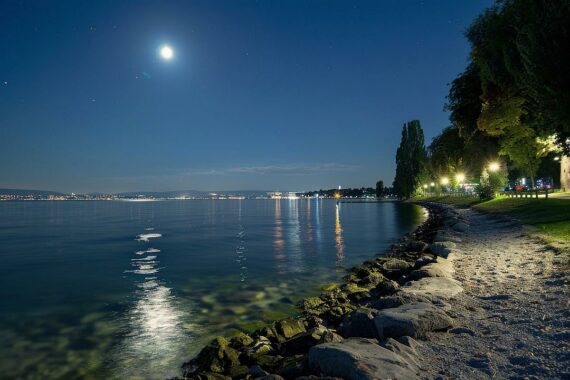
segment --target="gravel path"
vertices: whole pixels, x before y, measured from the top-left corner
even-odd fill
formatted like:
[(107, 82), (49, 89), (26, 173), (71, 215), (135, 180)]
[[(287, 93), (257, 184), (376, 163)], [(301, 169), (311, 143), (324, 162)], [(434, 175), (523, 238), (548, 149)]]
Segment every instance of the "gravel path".
[(454, 278), (460, 281), (465, 291), (453, 301), (447, 311), (455, 320), (457, 327), (446, 333), (431, 333), (419, 350), (423, 361), (423, 378), (479, 379), (496, 378), (521, 379), (570, 379), (570, 299), (569, 294), (570, 272), (556, 263), (556, 255), (538, 241), (525, 235), (522, 226), (505, 219), (479, 213), (470, 209), (457, 210), (471, 225), (467, 232), (458, 234), (457, 250), (453, 250), (455, 271)]

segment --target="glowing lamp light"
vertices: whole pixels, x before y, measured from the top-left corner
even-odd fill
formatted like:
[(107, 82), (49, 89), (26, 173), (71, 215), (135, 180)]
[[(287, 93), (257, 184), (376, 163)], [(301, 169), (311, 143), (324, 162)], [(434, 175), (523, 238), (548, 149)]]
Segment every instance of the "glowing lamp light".
[(560, 157), (556, 156), (555, 158), (554, 156), (554, 161), (559, 161), (560, 159)]
[(449, 184), (449, 179), (446, 177), (441, 178), (441, 181), (440, 181), (443, 186), (444, 184), (444, 186)]
[(497, 172), (500, 168), (500, 167), (499, 163), (495, 162), (493, 162), (489, 164), (489, 171), (493, 172)]
[(424, 189), (427, 189), (428, 187), (427, 183), (426, 185), (425, 183), (423, 186)]
[(435, 187), (435, 183), (433, 182), (431, 182), (430, 185), (431, 187)]
[(461, 173), (460, 173), (456, 175), (456, 178), (459, 183), (460, 183), (464, 182), (465, 178), (465, 175)]
[(336, 192), (338, 193), (335, 193), (334, 197), (336, 198), (334, 199), (340, 199), (341, 197), (340, 193)]

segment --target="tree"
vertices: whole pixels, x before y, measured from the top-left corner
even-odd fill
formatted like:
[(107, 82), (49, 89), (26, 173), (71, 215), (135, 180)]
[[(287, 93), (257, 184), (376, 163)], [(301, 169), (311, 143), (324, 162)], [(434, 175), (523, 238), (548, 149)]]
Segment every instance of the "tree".
[[(553, 138), (557, 141), (557, 149), (563, 149), (569, 154), (570, 146), (564, 143), (570, 134), (570, 72), (567, 68), (570, 56), (570, 4), (567, 0), (504, 0), (489, 8), (472, 23), (466, 34), (471, 46), (470, 62), (465, 71), (454, 80), (451, 87), (446, 107), (451, 113), (451, 121), (465, 140), (466, 151), (482, 142), (489, 148), (498, 147), (497, 152), (509, 159), (516, 168), (533, 179), (539, 166), (540, 158), (549, 153), (545, 152), (541, 142)], [(480, 140), (476, 145), (472, 145), (471, 139)], [(465, 154), (464, 158), (482, 156)]]
[(383, 197), (385, 193), (384, 184), (382, 180), (380, 180), (376, 182), (376, 197), (378, 198)]
[(403, 125), (401, 141), (396, 154), (396, 174), (393, 185), (395, 193), (401, 197), (408, 198), (415, 192), (418, 187), (420, 174), (425, 170), (425, 165), (427, 156), (425, 147), (424, 136), (419, 120), (413, 120)]
[(504, 171), (500, 170), (492, 172), (488, 172), (485, 167), (482, 171), (480, 179), (480, 183), (477, 188), (477, 192), (480, 198), (484, 200), (494, 198), (498, 192), (504, 189), (508, 181), (508, 179)]
[(447, 176), (458, 171), (462, 167), (464, 158), (465, 144), (459, 133), (459, 129), (452, 126), (444, 129), (438, 136), (434, 137), (428, 149), (430, 168), (435, 177)]
[[(451, 130), (441, 132), (449, 136), (442, 136), (443, 142), (435, 141), (434, 150), (441, 149), (442, 143), (446, 147), (450, 147), (449, 143), (461, 144), (461, 155), (457, 151), (453, 152), (445, 148), (450, 159), (461, 165), (463, 170), (467, 172), (473, 177), (478, 178), (482, 169), (488, 162), (496, 160), (499, 150), (499, 138), (484, 134), (478, 127), (478, 120), (482, 110), (481, 98), (482, 94), (481, 80), (477, 66), (472, 61), (463, 73), (462, 73), (452, 82), (444, 109), (450, 112)], [(435, 164), (441, 165), (441, 161)]]

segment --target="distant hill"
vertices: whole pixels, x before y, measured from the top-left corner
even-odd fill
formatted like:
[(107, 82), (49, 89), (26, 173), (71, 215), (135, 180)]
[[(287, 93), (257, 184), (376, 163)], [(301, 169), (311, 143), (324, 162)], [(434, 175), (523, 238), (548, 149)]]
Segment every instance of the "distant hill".
[(64, 193), (52, 191), (42, 190), (17, 189), (0, 189), (0, 195), (4, 195), (25, 196), (47, 196), (51, 195), (58, 196), (65, 195)]

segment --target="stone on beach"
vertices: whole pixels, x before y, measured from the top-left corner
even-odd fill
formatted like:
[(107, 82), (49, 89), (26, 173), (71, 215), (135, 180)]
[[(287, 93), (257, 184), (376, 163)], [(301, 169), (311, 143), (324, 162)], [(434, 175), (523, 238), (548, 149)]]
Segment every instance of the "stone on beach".
[[(340, 377), (346, 380), (391, 379), (415, 379), (419, 370), (419, 366), (398, 353), (379, 345), (377, 340), (362, 338), (349, 338), (340, 343), (331, 343), (314, 346), (309, 352), (309, 365), (312, 370), (326, 376)], [(401, 346), (397, 348), (404, 350)]]
[(380, 297), (379, 299), (373, 301), (368, 305), (371, 307), (378, 310), (398, 307), (399, 306), (416, 302), (430, 302), (428, 298), (421, 296), (402, 292), (398, 292), (392, 295), (384, 297)]
[(459, 221), (452, 225), (452, 229), (458, 232), (467, 232), (469, 228), (469, 225), (466, 223), (462, 221)]
[(398, 338), (404, 336), (409, 336), (415, 338), (424, 338), (427, 332), (443, 330), (453, 327), (453, 321), (445, 312), (429, 303), (419, 302), (417, 303), (407, 304), (399, 307), (380, 311), (374, 319), (374, 321), (379, 339), (394, 338)]
[(448, 241), (444, 241), (446, 242), (437, 242), (429, 245), (427, 249), (430, 252), (439, 256), (446, 258), (452, 251), (452, 250), (456, 248), (456, 243)]
[(454, 271), (453, 265), (450, 260), (444, 259), (446, 258), (439, 257), (436, 262), (431, 263), (426, 265), (419, 269), (414, 271), (410, 274), (410, 278), (415, 280), (420, 279), (424, 277), (441, 277), (452, 278)]
[(448, 300), (463, 292), (463, 288), (460, 286), (459, 282), (451, 278), (443, 277), (425, 277), (416, 281), (412, 281), (400, 288), (400, 292), (406, 293), (419, 296), (423, 296), (432, 301), (443, 300)]
[(354, 337), (377, 338), (377, 335), (374, 323), (374, 318), (378, 311), (373, 309), (358, 309), (348, 314), (344, 319), (340, 327), (340, 332), (345, 338)]

